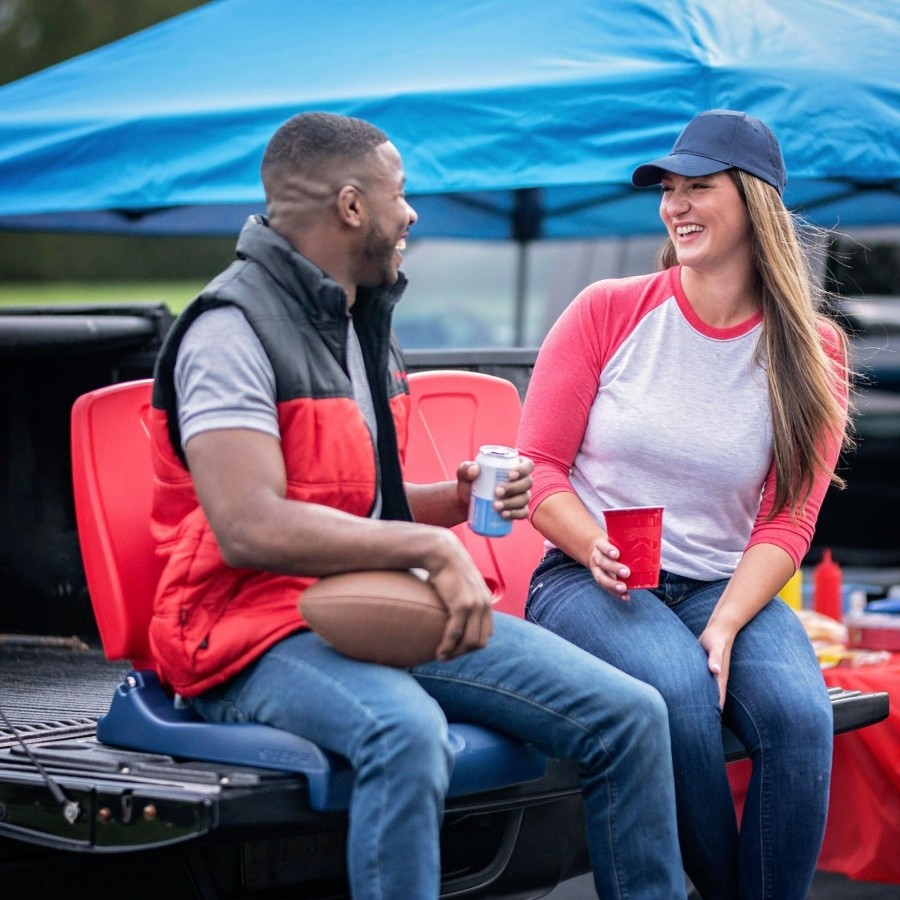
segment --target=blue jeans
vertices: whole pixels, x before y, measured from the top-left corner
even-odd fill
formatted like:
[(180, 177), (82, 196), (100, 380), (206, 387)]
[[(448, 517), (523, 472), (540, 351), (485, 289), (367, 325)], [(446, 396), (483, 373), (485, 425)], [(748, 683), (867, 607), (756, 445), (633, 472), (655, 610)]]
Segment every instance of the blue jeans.
[(447, 740), (447, 720), (489, 725), (532, 743), (550, 756), (579, 760), (594, 877), (598, 895), (613, 898), (685, 898), (685, 882), (678, 844), (672, 767), (665, 706), (658, 692), (533, 624), (498, 612), (489, 646), (449, 662), (433, 662), (408, 671), (355, 661), (338, 654), (313, 632), (302, 632), (282, 640), (238, 676), (193, 701), (203, 716), (214, 721), (260, 721), (294, 732), (348, 758), (357, 774), (349, 812), (348, 869), (354, 900), (434, 900), (440, 893), (439, 833), (452, 762)]
[[(717, 687), (698, 639), (728, 581), (702, 582), (663, 572), (657, 589), (632, 591), (630, 601), (621, 601), (598, 586), (587, 569), (558, 550), (549, 551), (534, 573), (526, 609), (527, 617), (629, 674), (656, 687), (665, 699), (669, 712), (680, 838), (685, 869), (704, 900), (766, 898), (773, 900), (806, 900), (824, 832), (828, 803), (833, 735), (832, 705), (813, 649), (797, 616), (779, 599), (774, 599), (740, 631), (733, 646), (724, 712), (719, 709)], [(752, 761), (752, 773), (739, 833), (725, 766), (721, 730), (723, 719), (746, 747)]]

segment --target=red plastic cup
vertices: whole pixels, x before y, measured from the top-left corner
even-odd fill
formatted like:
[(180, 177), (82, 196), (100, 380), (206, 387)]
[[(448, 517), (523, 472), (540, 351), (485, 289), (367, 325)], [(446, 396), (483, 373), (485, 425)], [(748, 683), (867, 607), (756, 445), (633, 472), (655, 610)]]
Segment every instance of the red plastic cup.
[(620, 552), (619, 561), (630, 569), (631, 575), (623, 581), (631, 589), (658, 587), (660, 567), (663, 507), (612, 508), (603, 512), (609, 540)]

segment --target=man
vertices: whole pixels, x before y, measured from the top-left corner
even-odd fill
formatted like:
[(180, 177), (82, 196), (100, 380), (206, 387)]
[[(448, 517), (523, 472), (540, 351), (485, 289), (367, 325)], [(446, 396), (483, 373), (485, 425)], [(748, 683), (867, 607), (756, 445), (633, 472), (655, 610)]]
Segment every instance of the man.
[[(489, 590), (450, 526), (464, 520), (477, 465), (461, 462), (456, 481), (426, 486), (403, 485), (401, 467), (408, 403), (404, 366), (390, 329), (391, 313), (406, 284), (399, 268), (408, 231), (418, 218), (405, 199), (400, 154), (381, 131), (360, 120), (315, 112), (294, 117), (275, 132), (261, 163), (268, 217), (250, 217), (238, 240), (237, 261), (211, 283), (176, 321), (159, 356), (154, 385), (155, 539), (167, 560), (151, 626), (151, 643), (165, 679), (209, 720), (256, 720), (296, 733), (348, 758), (357, 774), (350, 810), (348, 865), (353, 897), (430, 900), (440, 893), (439, 832), (451, 764), (446, 717), (502, 728), (551, 755), (580, 760), (596, 885), (601, 896), (684, 897), (684, 884), (677, 841), (667, 721), (660, 695), (532, 624), (492, 612)], [(297, 610), (299, 596), (312, 579), (349, 569), (423, 569), (451, 614), (435, 662), (407, 671), (347, 659), (306, 628)], [(498, 493), (497, 505), (508, 518), (526, 516), (532, 464), (526, 460)]]

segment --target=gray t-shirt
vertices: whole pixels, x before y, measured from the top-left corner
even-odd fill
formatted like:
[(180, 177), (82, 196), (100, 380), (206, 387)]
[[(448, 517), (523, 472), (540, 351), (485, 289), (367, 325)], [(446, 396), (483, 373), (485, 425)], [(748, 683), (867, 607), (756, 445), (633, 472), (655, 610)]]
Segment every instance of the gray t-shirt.
[[(183, 446), (193, 436), (211, 430), (241, 428), (261, 431), (280, 440), (276, 403), (275, 377), (271, 364), (258, 338), (242, 313), (236, 307), (226, 306), (204, 312), (188, 329), (179, 348), (175, 370), (175, 384), (178, 400), (179, 422)], [(377, 427), (373, 403), (358, 339), (348, 315), (348, 367), (355, 397), (377, 445)], [(380, 514), (381, 502), (379, 485), (373, 518)]]

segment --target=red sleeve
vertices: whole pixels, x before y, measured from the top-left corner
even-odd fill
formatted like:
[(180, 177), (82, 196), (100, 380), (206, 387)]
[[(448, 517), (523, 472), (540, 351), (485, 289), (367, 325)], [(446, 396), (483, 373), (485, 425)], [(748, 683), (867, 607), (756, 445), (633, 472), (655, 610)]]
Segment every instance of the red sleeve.
[(558, 319), (543, 342), (527, 391), (517, 443), (519, 450), (534, 461), (531, 509), (536, 509), (550, 494), (573, 490), (569, 478), (570, 469), (581, 444), (605, 364), (646, 314), (672, 296), (678, 271), (673, 269), (651, 275), (596, 282), (583, 290)]
[[(747, 547), (762, 543), (774, 544), (785, 550), (799, 567), (811, 544), (819, 511), (830, 483), (828, 475), (824, 470), (817, 475), (810, 495), (804, 507), (792, 521), (789, 509), (784, 509), (769, 521), (767, 517), (773, 506), (776, 483), (774, 463), (765, 482), (760, 508)], [(843, 343), (833, 325), (823, 319), (818, 328), (823, 347), (833, 366), (835, 391), (846, 418), (848, 403), (847, 359)], [(825, 435), (825, 446), (823, 456), (830, 472), (836, 467), (842, 444), (842, 432), (832, 431)]]
[(579, 294), (554, 325), (543, 342), (527, 390), (517, 442), (520, 452), (534, 461), (531, 509), (536, 509), (547, 496), (563, 491), (572, 491), (569, 479), (569, 471), (582, 440), (590, 411), (598, 389), (601, 367), (601, 360), (595, 321), (591, 313), (591, 287)]

